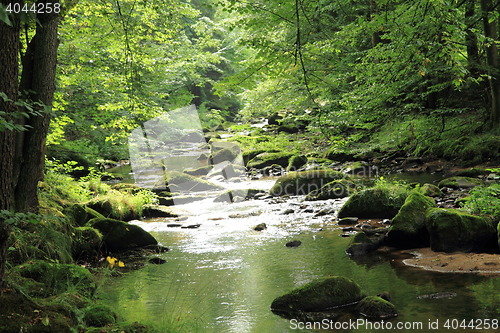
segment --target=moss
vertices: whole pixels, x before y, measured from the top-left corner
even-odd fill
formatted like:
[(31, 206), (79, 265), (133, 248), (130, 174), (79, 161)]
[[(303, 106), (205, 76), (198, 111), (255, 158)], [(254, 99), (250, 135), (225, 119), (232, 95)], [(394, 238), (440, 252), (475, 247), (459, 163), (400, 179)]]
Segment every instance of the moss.
[(426, 216), (426, 226), (430, 236), (430, 245), (432, 250), (438, 252), (452, 252), (456, 251), (473, 252), (486, 250), (496, 245), (497, 241), (497, 237), (495, 229), (491, 221), (488, 217), (475, 216), (459, 210), (453, 209), (434, 208), (427, 211)]
[(457, 176), (466, 177), (478, 177), (482, 175), (486, 175), (490, 172), (486, 170), (481, 168), (469, 168), (471, 169), (463, 170), (457, 173)]
[(145, 189), (141, 187), (134, 184), (128, 183), (119, 183), (112, 186), (111, 185), (111, 189), (131, 194), (135, 194), (141, 191), (145, 190)]
[(104, 218), (104, 216), (93, 209), (87, 206), (85, 206), (85, 210), (87, 214), (87, 221), (97, 217)]
[(288, 172), (297, 170), (306, 164), (307, 164), (308, 160), (308, 159), (306, 156), (302, 155), (295, 155), (297, 156), (292, 156), (289, 160), (288, 167), (287, 165), (286, 171)]
[(336, 180), (325, 185), (319, 191), (315, 191), (308, 194), (305, 198), (306, 201), (325, 200), (331, 199), (342, 198), (346, 197), (350, 195), (355, 191), (356, 185), (352, 181), (345, 179), (340, 180)]
[(100, 214), (105, 217), (109, 217), (111, 216), (113, 211), (113, 207), (110, 201), (108, 200), (95, 199), (90, 201), (85, 205), (88, 207), (92, 209)]
[(275, 299), (271, 305), (271, 310), (286, 312), (311, 311), (319, 311), (334, 307), (345, 306), (361, 300), (364, 296), (359, 285), (349, 278), (343, 277), (331, 277), (314, 281), (295, 289), (290, 292)]
[(83, 319), (87, 326), (96, 327), (100, 327), (115, 323), (116, 319), (116, 314), (109, 308), (105, 306), (101, 305), (96, 305), (86, 309)]
[(288, 152), (280, 152), (276, 153), (262, 153), (256, 156), (247, 163), (247, 168), (252, 168), (261, 169), (272, 165), (277, 164), (284, 168), (288, 167), (289, 159), (295, 154)]
[(439, 188), (448, 187), (454, 189), (458, 189), (462, 188), (469, 189), (483, 184), (484, 183), (480, 180), (475, 178), (467, 177), (450, 177), (439, 182), (438, 186)]
[(327, 184), (336, 180), (347, 179), (351, 178), (339, 172), (331, 170), (309, 170), (311, 171), (292, 172), (279, 178), (270, 190), (270, 194), (275, 196), (288, 195), (306, 195), (314, 191), (317, 191)]
[(106, 218), (97, 218), (88, 222), (88, 225), (100, 231), (103, 236), (103, 245), (109, 252), (118, 251), (150, 245), (156, 245), (157, 241), (148, 233), (138, 226), (112, 219)]
[(63, 213), (74, 226), (84, 226), (87, 221), (87, 213), (84, 206), (80, 204), (73, 204), (73, 205), (65, 209)]
[(163, 183), (168, 185), (169, 188), (171, 185), (175, 185), (177, 189), (185, 191), (205, 191), (225, 189), (223, 187), (187, 174), (175, 171), (170, 171), (166, 173), (165, 180)]
[(384, 319), (396, 317), (398, 314), (393, 304), (377, 296), (368, 296), (363, 299), (357, 306), (356, 308), (363, 316), (375, 319)]
[(257, 150), (249, 150), (245, 151), (242, 153), (243, 161), (243, 165), (245, 165), (246, 166), (250, 160), (251, 160), (258, 155), (267, 151), (263, 149), (259, 149)]
[(359, 218), (393, 218), (398, 212), (401, 207), (404, 203), (407, 196), (407, 191), (403, 188), (399, 191), (394, 192), (394, 189), (388, 188), (374, 188), (363, 190), (352, 195), (339, 211), (338, 216), (340, 218), (351, 216), (355, 216)]
[(92, 257), (97, 256), (101, 247), (102, 243), (102, 234), (97, 230), (93, 228), (89, 227), (80, 227), (75, 229), (74, 233), (72, 251), (74, 259), (77, 259), (83, 256)]
[(420, 193), (424, 195), (425, 196), (432, 197), (436, 197), (444, 195), (444, 193), (436, 186), (435, 185), (426, 183), (421, 187), (418, 189)]
[(412, 192), (407, 198), (398, 213), (393, 219), (387, 235), (389, 245), (401, 248), (424, 247), (429, 245), (429, 234), (425, 225), (426, 211), (431, 208), (435, 208), (436, 206), (434, 199), (425, 196), (419, 192)]

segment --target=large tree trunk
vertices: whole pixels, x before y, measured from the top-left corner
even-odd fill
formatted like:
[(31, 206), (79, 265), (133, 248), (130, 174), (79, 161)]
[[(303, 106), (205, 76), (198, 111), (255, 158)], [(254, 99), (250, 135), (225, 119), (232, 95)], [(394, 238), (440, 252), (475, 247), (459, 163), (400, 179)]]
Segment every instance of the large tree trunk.
[[(19, 27), (17, 22), (13, 22), (13, 28), (0, 21), (0, 91), (6, 94), (7, 98), (13, 101), (17, 101), (18, 91), (18, 58), (19, 36)], [(14, 150), (15, 134), (12, 130), (0, 130), (0, 210), (10, 210), (12, 191), (12, 177)], [(7, 249), (7, 241), (10, 234), (10, 226), (0, 219), (0, 294), (3, 286)], [(12, 102), (5, 101), (0, 96), (0, 110), (6, 112), (5, 120), (10, 121), (15, 120), (8, 115), (17, 111), (17, 106)], [(4, 6), (19, 1), (2, 0), (1, 2)]]
[[(467, 50), (468, 66), (471, 72), (476, 72), (479, 64), (479, 51), (477, 37), (475, 33), (473, 32), (471, 28), (467, 28), (466, 33), (467, 33), (465, 38), (466, 40)], [(474, 19), (476, 0), (468, 0), (466, 4), (465, 19), (465, 24), (470, 25)]]
[[(489, 79), (491, 91), (491, 98), (492, 102), (490, 114), (490, 121), (495, 125), (499, 123), (500, 119), (500, 77), (499, 73), (498, 49), (496, 43), (492, 42), (487, 49), (487, 61), (489, 68)], [(497, 41), (496, 20), (489, 21), (490, 18), (488, 13), (492, 8), (492, 0), (481, 0), (481, 6), (485, 37), (492, 39), (493, 41)]]
[[(23, 61), (22, 86), (23, 91), (33, 91), (28, 96), (31, 101), (38, 102), (51, 107), (54, 95), (58, 44), (57, 31), (59, 20), (59, 13), (37, 15), (40, 24), (37, 24), (36, 33), (29, 45)], [(24, 212), (30, 211), (37, 214), (39, 207), (37, 191), (37, 183), (43, 176), (43, 172), (45, 153), (45, 143), (51, 115), (43, 110), (40, 106), (38, 110), (42, 112), (42, 116), (31, 116), (26, 123), (31, 129), (17, 138), (23, 142), (17, 142), (16, 146), (23, 151), (17, 153), (21, 163), (14, 177), (16, 181), (14, 193), (15, 211)], [(39, 2), (55, 4), (59, 1), (37, 1)]]

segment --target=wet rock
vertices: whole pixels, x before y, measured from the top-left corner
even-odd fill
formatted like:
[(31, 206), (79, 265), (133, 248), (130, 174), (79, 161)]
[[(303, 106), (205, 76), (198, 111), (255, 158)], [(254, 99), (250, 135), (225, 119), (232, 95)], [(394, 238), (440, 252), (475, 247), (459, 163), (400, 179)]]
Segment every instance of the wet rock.
[(157, 245), (156, 239), (137, 225), (128, 224), (128, 223), (107, 218), (96, 218), (89, 221), (88, 225), (93, 228), (99, 230), (102, 235), (103, 247), (108, 251), (114, 252), (115, 251), (121, 251), (138, 247), (143, 247), (149, 245)]
[(466, 177), (460, 177), (456, 176), (458, 177), (451, 177), (443, 180), (439, 182), (438, 186), (440, 189), (444, 187), (451, 188), (456, 190), (461, 189), (471, 189), (475, 187), (483, 184), (484, 183), (480, 180), (476, 178)]
[(259, 224), (253, 228), (256, 231), (261, 231), (265, 229), (267, 229), (267, 227), (265, 223), (261, 223)]
[(335, 210), (333, 209), (323, 209), (321, 210), (314, 215), (313, 217), (319, 217), (331, 214), (334, 214), (335, 212)]
[(398, 316), (398, 313), (395, 308), (393, 304), (382, 298), (377, 296), (370, 296), (363, 298), (359, 303), (356, 308), (362, 315), (369, 318), (378, 319), (385, 319), (392, 318)]
[(184, 173), (194, 176), (196, 176), (207, 175), (213, 168), (212, 164), (207, 166), (200, 167), (198, 168), (184, 169), (183, 172)]
[(287, 209), (280, 214), (281, 215), (286, 215), (293, 214), (294, 212), (294, 210), (292, 209)]
[(435, 185), (426, 183), (421, 187), (418, 190), (419, 192), (425, 196), (432, 197), (439, 197), (444, 195), (444, 193), (436, 186)]
[(377, 296), (389, 302), (391, 302), (391, 300), (389, 292), (385, 291), (380, 294), (378, 295)]
[(347, 217), (340, 219), (338, 222), (339, 225), (348, 225), (355, 224), (357, 223), (359, 219), (356, 217)]
[(240, 196), (237, 196), (233, 198), (233, 203), (236, 203), (245, 201), (245, 198), (244, 198)]
[(306, 195), (314, 191), (317, 191), (327, 184), (336, 180), (347, 179), (350, 177), (339, 172), (331, 170), (311, 170), (309, 171), (291, 172), (279, 178), (269, 192), (272, 195), (277, 196), (281, 196), (286, 194), (291, 195)]
[(214, 184), (205, 180), (180, 172), (176, 171), (170, 171), (165, 173), (165, 179), (160, 180), (154, 185), (153, 192), (159, 192), (163, 191), (167, 188), (173, 190), (174, 184), (177, 191), (185, 191), (194, 192), (201, 191), (220, 190), (224, 189), (222, 186)]
[(251, 168), (262, 169), (270, 166), (274, 164), (278, 165), (281, 167), (285, 168), (288, 166), (289, 160), (294, 154), (289, 152), (269, 153), (262, 153), (256, 156), (247, 163), (246, 168)]
[(148, 205), (143, 207), (143, 215), (148, 218), (165, 217), (178, 217), (178, 214), (174, 213), (170, 208), (164, 206), (156, 205)]
[(292, 240), (294, 241), (291, 241), (285, 244), (286, 247), (297, 247), (301, 245), (301, 241), (297, 240)]
[(435, 208), (427, 210), (425, 223), (430, 236), (430, 245), (432, 250), (436, 252), (452, 252), (456, 251), (471, 252), (480, 252), (491, 248), (498, 247), (496, 230), (493, 226), (492, 221), (487, 217), (475, 216), (456, 209)]
[(388, 193), (392, 190), (386, 189), (371, 188), (356, 193), (352, 195), (339, 211), (338, 216), (340, 218), (351, 216), (356, 216), (360, 218), (393, 218), (398, 212), (401, 207), (404, 203), (406, 198), (406, 193), (402, 192), (397, 194)]
[(352, 227), (346, 227), (341, 229), (343, 230), (341, 231), (346, 232), (351, 232), (356, 230), (356, 228)]
[(163, 264), (165, 264), (167, 261), (158, 257), (154, 257), (156, 258), (152, 258), (148, 260), (149, 263), (158, 265)]
[(341, 277), (329, 277), (329, 278), (317, 280), (304, 285), (295, 289), (290, 292), (279, 297), (274, 300), (271, 305), (272, 310), (279, 313), (287, 313), (319, 311), (335, 307), (340, 307), (359, 301), (365, 297), (358, 284), (349, 278)]
[(346, 253), (350, 255), (355, 256), (364, 255), (377, 249), (383, 245), (384, 241), (383, 237), (369, 237), (366, 233), (362, 231), (357, 233), (354, 237), (352, 237), (346, 249)]
[(426, 211), (431, 208), (435, 208), (436, 205), (433, 199), (418, 192), (412, 192), (408, 197), (398, 213), (393, 219), (387, 237), (388, 245), (403, 248), (422, 247), (429, 246), (429, 234), (425, 225)]
[(268, 118), (268, 124), (271, 125), (278, 125), (282, 122), (280, 121), (284, 118), (278, 113), (272, 113)]
[(197, 159), (198, 160), (203, 161), (208, 159), (209, 157), (207, 154), (203, 153), (201, 153)]
[(186, 229), (196, 229), (200, 227), (202, 225), (200, 224), (193, 224), (189, 225), (181, 226), (181, 228)]
[(166, 227), (181, 227), (182, 225), (183, 224), (175, 223), (170, 223), (166, 225), (168, 226)]
[(357, 186), (351, 181), (346, 179), (338, 180), (329, 183), (324, 186), (318, 191), (314, 191), (308, 194), (305, 198), (306, 201), (326, 200), (333, 199), (343, 198), (348, 196), (352, 194)]

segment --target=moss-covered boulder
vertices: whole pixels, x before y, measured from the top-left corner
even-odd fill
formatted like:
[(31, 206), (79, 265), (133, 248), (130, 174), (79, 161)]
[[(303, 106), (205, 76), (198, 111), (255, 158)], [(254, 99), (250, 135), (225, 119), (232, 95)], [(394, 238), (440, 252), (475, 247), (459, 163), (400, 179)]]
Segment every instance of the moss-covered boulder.
[(141, 191), (146, 190), (144, 188), (134, 184), (130, 183), (119, 183), (111, 186), (111, 190), (112, 189), (122, 192), (133, 194), (135, 194)]
[(113, 207), (110, 201), (108, 200), (93, 199), (87, 203), (86, 202), (86, 206), (92, 209), (100, 214), (105, 217), (109, 217), (112, 215), (113, 211)]
[(229, 149), (223, 149), (216, 152), (211, 155), (211, 160), (212, 164), (218, 164), (227, 161), (231, 162), (235, 160), (237, 158), (238, 154), (233, 152)]
[(339, 172), (331, 170), (308, 170), (310, 171), (292, 172), (279, 178), (270, 190), (270, 194), (275, 196), (290, 195), (306, 195), (312, 192), (319, 191), (323, 186), (336, 180), (346, 179), (350, 179), (349, 177)]
[(212, 164), (207, 166), (205, 166), (197, 168), (184, 169), (183, 172), (189, 175), (196, 176), (207, 175), (213, 168)]
[(434, 208), (427, 211), (426, 216), (426, 226), (430, 236), (430, 246), (433, 251), (440, 252), (452, 252), (456, 251), (471, 252), (480, 252), (497, 246), (497, 233), (490, 219), (491, 218), (471, 215), (465, 212), (455, 209)]
[(287, 165), (286, 171), (288, 172), (292, 171), (296, 171), (303, 166), (307, 164), (308, 160), (308, 159), (306, 156), (302, 155), (295, 155), (297, 156), (292, 156), (289, 160), (288, 167)]
[(435, 201), (431, 198), (425, 196), (419, 192), (412, 192), (408, 197), (396, 216), (393, 219), (387, 235), (387, 240), (389, 245), (401, 248), (424, 247), (429, 245), (429, 234), (425, 224), (426, 212), (428, 209), (436, 207)]
[(308, 194), (305, 198), (306, 201), (326, 200), (331, 199), (343, 198), (348, 196), (352, 194), (355, 190), (356, 186), (352, 181), (345, 179), (336, 180), (325, 185), (319, 191), (315, 191)]
[(393, 304), (382, 298), (377, 296), (367, 296), (357, 305), (356, 310), (360, 312), (360, 314), (366, 317), (373, 319), (387, 319), (392, 318), (398, 316), (398, 313)]
[(74, 230), (72, 249), (73, 258), (77, 260), (83, 257), (88, 257), (97, 256), (100, 250), (102, 243), (102, 234), (96, 229), (89, 227), (79, 227)]
[(256, 150), (248, 150), (243, 152), (242, 155), (243, 161), (243, 165), (245, 165), (246, 166), (250, 160), (251, 160), (258, 155), (267, 151), (262, 149), (258, 149)]
[(295, 289), (290, 292), (275, 299), (271, 305), (271, 310), (279, 312), (290, 313), (302, 311), (306, 312), (319, 311), (335, 307), (339, 307), (351, 304), (360, 301), (365, 296), (357, 283), (350, 279), (345, 277), (330, 277), (311, 282)]
[(444, 193), (436, 186), (435, 185), (426, 183), (419, 188), (418, 191), (425, 196), (432, 197), (439, 197), (444, 195)]
[(205, 180), (180, 172), (176, 171), (170, 171), (166, 173), (164, 182), (163, 180), (154, 185), (154, 192), (161, 192), (165, 190), (165, 185), (167, 185), (166, 187), (171, 190), (174, 188), (178, 191), (190, 191), (194, 192), (203, 191), (220, 190), (224, 188), (219, 185), (214, 184)]
[(256, 156), (247, 163), (247, 168), (263, 169), (264, 168), (272, 165), (277, 164), (284, 168), (288, 167), (289, 159), (295, 154), (288, 152), (280, 152), (276, 153), (262, 153)]
[(92, 275), (86, 268), (72, 264), (67, 264), (51, 263), (44, 261), (36, 261), (32, 262), (28, 262), (20, 266), (13, 268), (12, 272), (26, 278), (31, 279), (44, 285), (45, 290), (36, 291), (34, 296), (46, 296), (67, 291), (71, 287), (79, 293), (88, 297), (92, 295), (96, 287), (94, 279)]
[(87, 326), (92, 327), (102, 327), (111, 324), (115, 323), (117, 315), (110, 309), (106, 306), (102, 305), (95, 305), (85, 309), (84, 313), (83, 320)]
[(143, 247), (149, 245), (157, 245), (155, 238), (138, 226), (112, 219), (106, 218), (96, 218), (88, 222), (88, 226), (99, 230), (102, 235), (103, 247), (108, 251), (112, 252), (125, 250), (138, 247)]
[(77, 226), (83, 226), (88, 221), (87, 216), (87, 212), (84, 205), (78, 204), (73, 204), (73, 205), (64, 209), (63, 213), (67, 218), (72, 225)]
[(480, 180), (476, 178), (466, 177), (460, 177), (456, 176), (458, 177), (453, 177), (447, 178), (439, 182), (438, 187), (442, 188), (446, 187), (454, 189), (470, 189), (483, 184), (484, 183)]
[(85, 210), (87, 214), (87, 222), (92, 219), (97, 217), (101, 217), (103, 218), (104, 216), (98, 212), (91, 208), (87, 206), (85, 206)]
[(368, 237), (365, 232), (357, 232), (350, 240), (346, 249), (346, 253), (350, 255), (355, 256), (364, 255), (377, 249), (384, 244), (384, 236), (374, 237)]
[(339, 211), (338, 216), (340, 218), (352, 216), (355, 216), (359, 218), (393, 218), (397, 214), (407, 198), (407, 192), (402, 189), (400, 191), (389, 188), (368, 188), (370, 189), (363, 190), (352, 195)]

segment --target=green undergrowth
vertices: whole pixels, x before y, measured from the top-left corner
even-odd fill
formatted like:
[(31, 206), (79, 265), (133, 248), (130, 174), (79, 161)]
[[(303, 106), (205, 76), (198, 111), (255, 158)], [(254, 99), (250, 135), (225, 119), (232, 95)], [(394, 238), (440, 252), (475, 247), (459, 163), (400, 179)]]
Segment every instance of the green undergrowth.
[(496, 222), (500, 221), (500, 184), (496, 183), (489, 186), (476, 187), (470, 191), (470, 196), (467, 197), (463, 206), (463, 208), (473, 214), (482, 215), (488, 215), (493, 216)]

